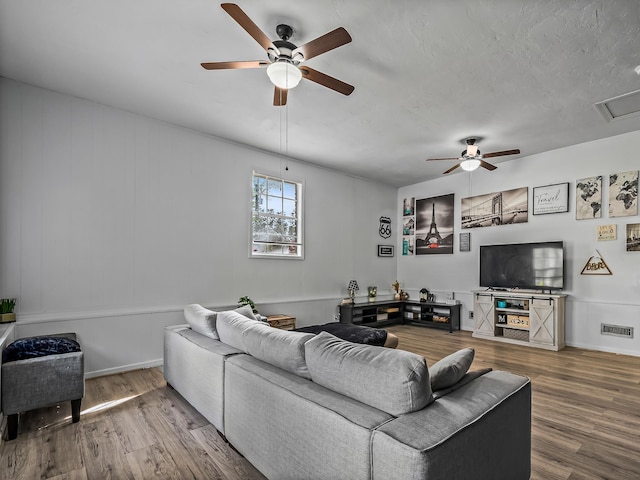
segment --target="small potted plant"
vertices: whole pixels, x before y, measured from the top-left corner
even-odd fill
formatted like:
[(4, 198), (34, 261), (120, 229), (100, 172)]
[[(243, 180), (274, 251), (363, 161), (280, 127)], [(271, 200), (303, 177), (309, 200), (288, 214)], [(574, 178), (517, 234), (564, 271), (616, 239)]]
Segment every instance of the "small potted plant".
[(13, 311), (15, 307), (16, 302), (16, 298), (10, 298), (6, 299), (0, 299), (0, 310), (1, 314), (0, 319), (0, 323), (4, 323), (11, 322), (15, 321), (16, 319), (15, 313)]
[(377, 292), (377, 286), (369, 286), (368, 289), (368, 293), (369, 301), (372, 302), (376, 300)]
[(257, 315), (258, 311), (254, 302), (247, 296), (243, 296), (239, 298), (238, 302), (240, 307), (245, 305), (249, 305), (254, 313)]

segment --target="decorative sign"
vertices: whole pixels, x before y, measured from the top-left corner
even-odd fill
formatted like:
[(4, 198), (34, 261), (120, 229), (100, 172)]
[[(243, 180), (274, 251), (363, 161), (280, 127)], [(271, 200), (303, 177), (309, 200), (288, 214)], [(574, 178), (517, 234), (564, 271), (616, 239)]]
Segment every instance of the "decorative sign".
[(391, 236), (391, 220), (389, 217), (381, 216), (380, 219), (379, 231), (379, 235), (383, 238), (390, 238)]
[(392, 245), (378, 245), (378, 256), (381, 257), (393, 257), (394, 255), (394, 246)]
[(558, 184), (538, 187), (533, 187), (533, 214), (537, 215), (568, 212), (569, 208), (569, 183)]
[(616, 240), (617, 236), (617, 224), (612, 224), (610, 225), (601, 225), (597, 227), (597, 241), (612, 240)]
[(459, 250), (462, 252), (466, 252), (470, 251), (470, 232), (466, 232), (464, 233), (460, 233), (459, 236)]
[(581, 271), (581, 275), (612, 275), (611, 271), (598, 251), (596, 250), (594, 255), (591, 256)]

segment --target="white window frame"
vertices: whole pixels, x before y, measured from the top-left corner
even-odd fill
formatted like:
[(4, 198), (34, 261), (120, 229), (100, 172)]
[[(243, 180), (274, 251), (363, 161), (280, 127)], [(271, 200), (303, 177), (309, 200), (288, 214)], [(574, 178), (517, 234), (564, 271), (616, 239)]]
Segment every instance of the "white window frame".
[[(303, 198), (303, 182), (258, 172), (254, 170), (251, 177), (251, 187), (249, 239), (249, 258), (286, 259), (300, 260), (304, 259)], [(276, 222), (285, 223), (289, 222), (294, 221), (296, 226), (295, 233), (274, 232), (272, 227), (266, 226), (265, 224)], [(268, 185), (269, 181), (282, 182), (283, 187), (280, 191), (280, 195), (269, 195)], [(286, 215), (284, 203), (295, 200), (295, 210), (294, 215)], [(261, 192), (256, 192), (254, 185), (256, 178), (264, 179), (266, 189)], [(286, 192), (285, 184), (295, 186), (295, 198), (291, 198)], [(283, 201), (280, 210), (270, 208), (270, 201)], [(256, 230), (258, 225), (257, 218), (264, 219), (265, 229), (261, 232)], [(292, 253), (282, 253), (288, 249)], [(259, 205), (264, 205), (264, 209), (260, 209)], [(273, 251), (265, 251), (272, 247)]]

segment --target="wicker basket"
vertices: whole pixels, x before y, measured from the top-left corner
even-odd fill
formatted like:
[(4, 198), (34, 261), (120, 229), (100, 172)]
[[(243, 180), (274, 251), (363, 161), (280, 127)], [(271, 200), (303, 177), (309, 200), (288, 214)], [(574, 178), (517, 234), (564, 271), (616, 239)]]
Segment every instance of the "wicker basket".
[(522, 341), (529, 341), (529, 330), (522, 330), (506, 328), (503, 328), (503, 336), (506, 338)]

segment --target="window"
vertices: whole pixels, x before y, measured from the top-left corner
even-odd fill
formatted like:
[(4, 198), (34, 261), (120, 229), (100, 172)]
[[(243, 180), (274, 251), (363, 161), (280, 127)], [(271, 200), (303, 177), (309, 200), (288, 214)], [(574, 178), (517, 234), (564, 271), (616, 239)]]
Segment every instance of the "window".
[(263, 258), (303, 258), (302, 225), (301, 207), (302, 203), (302, 184), (295, 182), (260, 174), (254, 172), (252, 180), (252, 204), (250, 257)]

